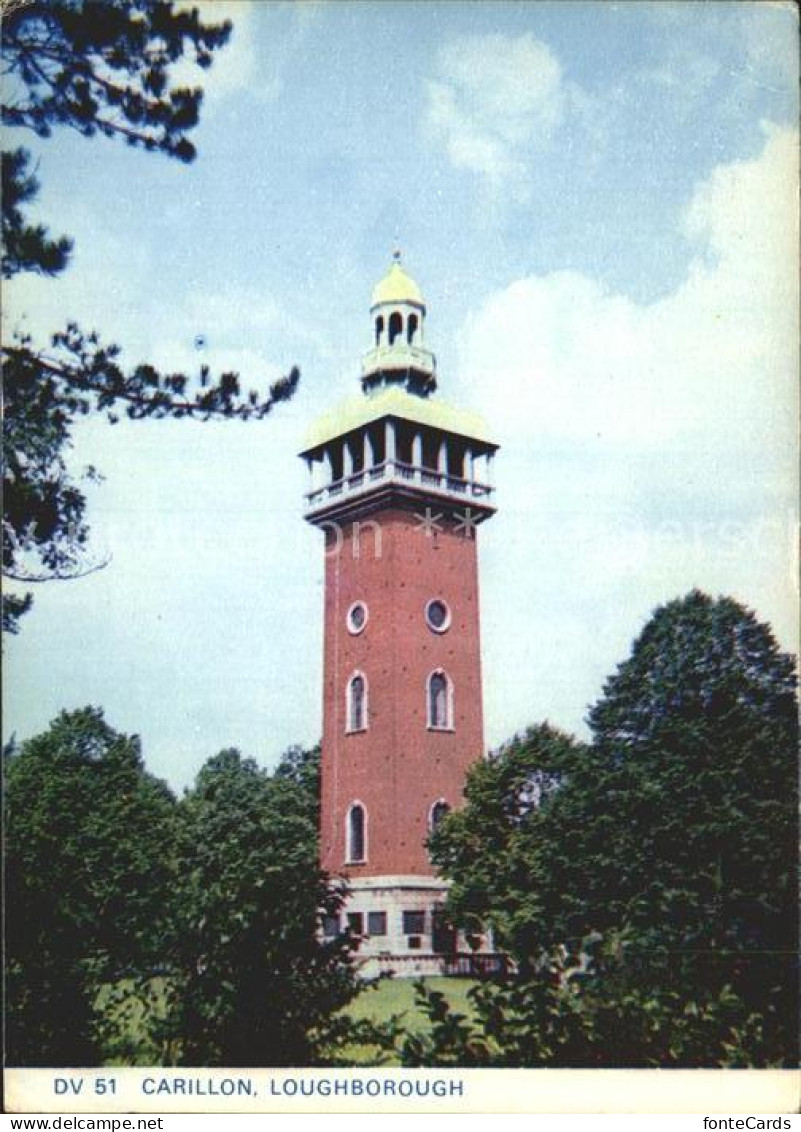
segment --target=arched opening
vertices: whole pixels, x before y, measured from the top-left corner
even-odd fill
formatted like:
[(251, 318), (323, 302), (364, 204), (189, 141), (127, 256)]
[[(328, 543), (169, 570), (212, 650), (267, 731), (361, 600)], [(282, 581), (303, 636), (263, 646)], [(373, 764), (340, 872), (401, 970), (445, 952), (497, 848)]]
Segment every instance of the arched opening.
[(378, 424), (370, 427), (368, 432), (372, 455), (372, 461), (374, 468), (384, 463), (386, 456), (385, 430), (383, 424)]
[(367, 685), (365, 677), (360, 673), (355, 673), (348, 682), (347, 697), (347, 732), (365, 731), (367, 727)]
[(412, 464), (413, 433), (412, 427), (404, 421), (398, 421), (396, 428), (396, 456), (398, 461), (405, 464)]
[(332, 442), (327, 449), (327, 454), (329, 459), (331, 472), (331, 482), (335, 483), (342, 479), (343, 475), (343, 452), (341, 443)]
[(441, 438), (438, 434), (428, 430), (423, 431), (422, 456), (423, 467), (437, 472), (439, 457), (439, 450), (441, 442)]
[(448, 443), (447, 453), (448, 474), (453, 477), (460, 478), (464, 478), (464, 467), (465, 447), (455, 442)]
[(377, 316), (375, 324), (375, 341), (376, 347), (380, 346), (384, 328), (384, 321), (383, 316)]
[(407, 341), (410, 345), (414, 342), (417, 332), (419, 324), (418, 316), (414, 313), (409, 316), (407, 323)]
[(438, 670), (429, 675), (427, 692), (428, 726), (432, 729), (448, 730), (452, 729), (453, 710), (452, 705), (452, 684), (444, 671)]
[(429, 829), (433, 832), (444, 818), (450, 811), (450, 806), (443, 799), (439, 799), (432, 806), (429, 813)]
[(357, 433), (350, 438), (344, 441), (350, 451), (352, 473), (357, 474), (363, 471), (364, 465), (364, 455), (365, 447), (363, 434)]
[(403, 321), (400, 312), (394, 312), (390, 315), (388, 328), (389, 338), (389, 345), (392, 346), (396, 338), (402, 334), (403, 328)]
[(366, 816), (365, 809), (360, 803), (356, 802), (349, 809), (347, 821), (347, 858), (350, 863), (363, 862), (366, 858)]

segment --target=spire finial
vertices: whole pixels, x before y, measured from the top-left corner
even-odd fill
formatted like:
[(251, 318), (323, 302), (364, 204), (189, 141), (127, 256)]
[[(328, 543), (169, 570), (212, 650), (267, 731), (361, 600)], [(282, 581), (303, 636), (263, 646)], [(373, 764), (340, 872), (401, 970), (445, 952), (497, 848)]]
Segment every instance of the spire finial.
[(396, 235), (394, 242), (393, 258), (394, 262), (400, 264), (401, 260), (401, 254), (400, 241)]

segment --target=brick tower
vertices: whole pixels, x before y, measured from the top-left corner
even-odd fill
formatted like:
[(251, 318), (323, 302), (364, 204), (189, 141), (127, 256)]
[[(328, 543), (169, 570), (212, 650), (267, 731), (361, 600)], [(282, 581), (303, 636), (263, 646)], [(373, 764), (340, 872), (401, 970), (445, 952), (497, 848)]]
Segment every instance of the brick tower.
[(397, 251), (388, 273), (374, 289), (370, 311), (374, 344), (362, 359), (362, 393), (315, 423), (302, 453), (312, 477), (304, 518), (325, 532), (324, 710), (322, 752), (321, 864), (329, 873), (347, 875), (351, 893), (344, 913), (362, 940), (359, 953), (368, 972), (391, 968), (398, 974), (435, 973), (453, 964), (460, 943), (438, 913), (448, 886), (435, 875), (424, 844), (429, 832), (447, 810), (460, 804), (466, 770), (484, 754), (476, 533), (478, 525), (494, 513), (489, 473), (497, 446), (487, 436), (481, 419), (437, 400), (435, 358), (424, 345), (426, 305), (416, 283), (403, 271)]

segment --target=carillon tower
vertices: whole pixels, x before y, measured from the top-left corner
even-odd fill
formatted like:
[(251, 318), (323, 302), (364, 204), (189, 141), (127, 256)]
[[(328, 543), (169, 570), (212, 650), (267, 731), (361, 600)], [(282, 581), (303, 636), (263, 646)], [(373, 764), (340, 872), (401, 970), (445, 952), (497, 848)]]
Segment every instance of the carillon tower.
[[(411, 975), (461, 969), (480, 960), (482, 941), (474, 939), (472, 956), (439, 914), (448, 886), (435, 874), (424, 844), (431, 830), (449, 809), (460, 805), (467, 767), (483, 756), (477, 544), (478, 526), (494, 514), (491, 466), (496, 449), (479, 417), (448, 406), (437, 397), (436, 362), (425, 342), (426, 306), (418, 286), (404, 271), (397, 251), (388, 273), (373, 290), (371, 310), (372, 345), (362, 360), (361, 393), (315, 423), (302, 454), (311, 474), (304, 518), (325, 533), (324, 716), (322, 750), (321, 864), (329, 873), (347, 875), (352, 893), (343, 914), (362, 939), (359, 953), (368, 972), (385, 969)], [(329, 922), (326, 931), (334, 933), (343, 925)]]

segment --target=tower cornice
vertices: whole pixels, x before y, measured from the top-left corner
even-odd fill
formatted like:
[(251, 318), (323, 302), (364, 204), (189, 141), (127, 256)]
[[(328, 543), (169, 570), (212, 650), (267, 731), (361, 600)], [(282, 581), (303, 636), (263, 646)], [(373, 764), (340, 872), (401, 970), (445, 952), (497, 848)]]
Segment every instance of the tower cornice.
[(329, 412), (319, 417), (308, 431), (300, 457), (311, 457), (317, 455), (320, 449), (328, 443), (367, 426), (389, 418), (429, 427), (471, 442), (484, 451), (497, 451), (499, 445), (491, 440), (485, 421), (479, 414), (456, 407), (440, 399), (417, 397), (397, 388), (389, 388), (368, 396), (354, 397), (342, 402)]

